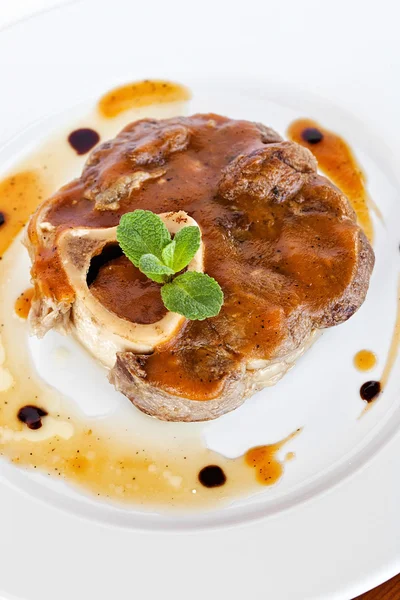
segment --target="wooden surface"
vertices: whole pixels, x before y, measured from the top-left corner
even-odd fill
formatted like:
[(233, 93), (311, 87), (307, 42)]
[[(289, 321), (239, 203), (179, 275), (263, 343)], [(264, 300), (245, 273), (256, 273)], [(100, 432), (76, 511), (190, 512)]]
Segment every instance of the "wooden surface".
[(378, 587), (358, 597), (356, 600), (400, 600), (400, 573), (399, 575)]

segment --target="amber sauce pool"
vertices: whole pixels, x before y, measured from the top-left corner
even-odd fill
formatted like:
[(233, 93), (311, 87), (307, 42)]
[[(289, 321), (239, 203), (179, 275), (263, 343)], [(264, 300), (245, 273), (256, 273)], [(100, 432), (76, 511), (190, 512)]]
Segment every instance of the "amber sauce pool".
[(15, 313), (23, 319), (27, 319), (30, 309), (34, 293), (34, 288), (29, 288), (21, 293), (18, 297), (15, 303)]
[(329, 178), (348, 198), (357, 215), (358, 221), (368, 238), (372, 243), (374, 235), (372, 222), (369, 209), (365, 177), (350, 148), (345, 140), (336, 134), (322, 127), (316, 122), (310, 119), (299, 119), (290, 124), (287, 134), (290, 139), (308, 148), (314, 154), (320, 168)]
[[(247, 451), (245, 455), (245, 463), (255, 470), (255, 476), (258, 482), (264, 485), (271, 485), (277, 482), (282, 475), (284, 467), (282, 462), (277, 458), (277, 454), (285, 444), (299, 434), (302, 429), (299, 429), (283, 440), (274, 444), (258, 446)], [(290, 460), (294, 458), (294, 453), (288, 453), (285, 460)]]
[(375, 366), (377, 361), (376, 356), (372, 351), (368, 350), (359, 350), (354, 357), (354, 364), (356, 368), (360, 371), (369, 371)]
[[(13, 386), (0, 393), (0, 454), (10, 459), (14, 464), (40, 470), (49, 475), (67, 481), (100, 498), (113, 500), (119, 503), (132, 503), (152, 506), (183, 507), (190, 510), (254, 492), (260, 484), (269, 485), (276, 482), (283, 474), (283, 466), (275, 455), (293, 435), (278, 443), (251, 451), (235, 459), (228, 459), (205, 447), (200, 438), (193, 439), (183, 450), (160, 448), (150, 438), (141, 440), (139, 434), (130, 441), (99, 425), (96, 421), (81, 417), (42, 383), (34, 378), (33, 372), (27, 371), (28, 358), (20, 356), (19, 366), (15, 359), (7, 361), (13, 377)], [(24, 367), (24, 376), (18, 375)]]
[(2, 256), (14, 239), (24, 226), (31, 215), (37, 207), (48, 195), (48, 189), (45, 183), (36, 171), (24, 171), (13, 175), (0, 182), (0, 257)]
[(101, 115), (107, 118), (112, 118), (127, 110), (134, 108), (139, 108), (154, 104), (180, 102), (189, 100), (191, 96), (189, 89), (182, 85), (162, 80), (143, 80), (118, 87), (105, 94), (99, 101), (98, 108)]
[[(77, 486), (93, 495), (119, 502), (161, 506), (193, 508), (210, 505), (252, 493), (262, 484), (272, 485), (282, 475), (283, 467), (276, 453), (294, 434), (275, 444), (255, 449), (235, 459), (228, 459), (206, 448), (199, 434), (193, 435), (182, 447), (141, 434), (153, 420), (141, 415), (137, 417), (139, 423), (135, 435), (119, 434), (105, 423), (83, 416), (73, 404), (39, 378), (31, 362), (27, 342), (27, 317), (33, 291), (28, 289), (20, 295), (11, 296), (9, 281), (13, 281), (22, 247), (16, 244), (4, 254), (38, 205), (70, 177), (66, 157), (70, 156), (72, 144), (76, 156), (84, 151), (82, 136), (75, 133), (74, 137), (58, 139), (31, 160), (36, 169), (29, 169), (29, 161), (24, 161), (24, 169), (0, 182), (0, 316), (0, 453), (17, 465), (34, 469)], [(187, 88), (166, 82), (146, 81), (119, 88), (105, 95), (100, 102), (100, 113), (109, 118), (129, 108), (187, 99), (191, 96)], [(101, 128), (101, 119), (97, 115), (93, 123), (88, 119), (85, 126), (96, 131), (103, 140), (109, 135), (109, 126)], [(83, 141), (89, 145), (98, 139), (93, 135), (89, 141), (85, 134)]]

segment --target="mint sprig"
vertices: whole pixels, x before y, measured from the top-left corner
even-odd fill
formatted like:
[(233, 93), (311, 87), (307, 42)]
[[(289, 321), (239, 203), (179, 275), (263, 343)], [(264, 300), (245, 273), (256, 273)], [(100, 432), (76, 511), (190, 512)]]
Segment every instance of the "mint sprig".
[(139, 270), (148, 276), (151, 279), (159, 283), (165, 283), (169, 276), (173, 275), (175, 272), (174, 270), (167, 266), (159, 259), (155, 255), (151, 254), (145, 254), (140, 257), (139, 263)]
[[(179, 272), (187, 266), (194, 257), (200, 246), (201, 240), (200, 229), (196, 226), (186, 226), (177, 232), (172, 243), (175, 244), (172, 250), (172, 255), (171, 266), (175, 272)], [(164, 254), (168, 249), (168, 245), (163, 252)]]
[(201, 320), (218, 315), (220, 311), (223, 301), (223, 294), (219, 285), (216, 280), (206, 274), (193, 271), (188, 271), (176, 277), (171, 283), (165, 284), (161, 290), (161, 294), (164, 304), (168, 310), (181, 314), (192, 320)]
[(117, 240), (124, 253), (135, 266), (139, 268), (139, 262), (141, 257), (146, 254), (151, 254), (161, 260), (162, 256), (162, 252), (166, 245), (172, 240), (169, 232), (162, 220), (155, 214), (150, 211), (144, 210), (136, 210), (133, 212), (124, 214), (121, 218), (117, 230)]
[(136, 210), (122, 216), (117, 229), (117, 240), (126, 257), (150, 279), (164, 285), (161, 290), (161, 295), (166, 308), (171, 311), (182, 315), (191, 320), (201, 320), (218, 315), (223, 303), (223, 293), (218, 283), (211, 277), (203, 273), (188, 271), (181, 274), (174, 278), (175, 274), (185, 270), (196, 254), (201, 244), (201, 235), (199, 227), (195, 226), (183, 227), (171, 240), (171, 235), (160, 217), (150, 211), (142, 210)]

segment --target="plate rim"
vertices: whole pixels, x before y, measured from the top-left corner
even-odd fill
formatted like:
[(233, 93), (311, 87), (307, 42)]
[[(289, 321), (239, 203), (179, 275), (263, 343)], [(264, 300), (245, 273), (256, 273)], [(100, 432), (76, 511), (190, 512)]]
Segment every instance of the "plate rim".
[[(48, 8), (24, 18), (13, 22), (0, 29), (0, 35), (5, 31), (10, 29), (23, 23), (40, 20), (45, 13), (62, 11), (65, 8), (75, 4), (85, 4), (84, 0), (70, 0), (62, 4)], [(379, 569), (370, 577), (367, 585), (373, 587), (389, 579), (400, 570), (400, 552), (397, 557), (393, 557), (392, 565), (389, 563)], [(399, 429), (396, 429), (390, 439), (386, 441), (374, 455), (373, 457), (358, 468), (356, 472), (360, 474), (366, 469), (380, 460), (383, 451), (392, 445), (399, 442), (400, 434)], [(337, 490), (349, 482), (354, 472), (345, 477), (326, 490), (322, 491), (318, 495), (306, 501), (308, 505), (314, 501), (318, 502), (321, 499), (331, 494), (332, 490)], [(345, 598), (341, 594), (347, 591), (357, 595), (366, 590), (364, 583), (360, 582), (359, 584), (354, 583), (351, 587), (344, 588), (339, 590), (330, 597), (335, 598)], [(269, 520), (273, 516), (266, 518), (261, 516), (256, 520), (264, 522)], [(294, 511), (298, 506), (285, 510), (284, 514)], [(35, 497), (35, 501), (42, 503), (40, 498)], [(16, 598), (18, 597), (9, 595), (5, 598)], [(108, 524), (101, 524), (101, 527), (108, 527)], [(246, 525), (239, 524), (238, 527), (246, 527)], [(273, 517), (277, 518), (281, 516), (280, 514)]]

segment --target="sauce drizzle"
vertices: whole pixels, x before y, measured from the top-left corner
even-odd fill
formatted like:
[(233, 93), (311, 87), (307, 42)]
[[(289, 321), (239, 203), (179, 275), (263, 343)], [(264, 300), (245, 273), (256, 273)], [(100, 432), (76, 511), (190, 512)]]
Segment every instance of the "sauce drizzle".
[(48, 415), (47, 411), (39, 407), (31, 405), (26, 405), (19, 410), (17, 417), (22, 423), (26, 424), (29, 429), (36, 430), (42, 427), (42, 418)]
[(282, 463), (276, 456), (279, 450), (289, 441), (295, 437), (300, 433), (301, 429), (300, 428), (281, 441), (274, 444), (258, 446), (248, 450), (244, 457), (247, 465), (254, 468), (257, 481), (263, 485), (273, 485), (282, 476), (284, 468)]
[(368, 403), (370, 403), (375, 400), (381, 392), (381, 382), (372, 380), (366, 382), (361, 386), (360, 391), (360, 397)]
[(200, 470), (198, 478), (202, 485), (208, 488), (218, 487), (224, 485), (226, 481), (226, 476), (224, 472), (220, 466), (216, 465), (208, 465)]
[(318, 129), (314, 127), (307, 127), (302, 131), (301, 136), (304, 141), (310, 144), (315, 144), (320, 143), (323, 139), (323, 133)]
[(24, 226), (30, 216), (47, 195), (47, 188), (36, 171), (23, 171), (8, 177), (0, 182), (0, 212), (3, 209), (2, 215), (4, 220), (1, 226), (0, 241), (0, 257), (2, 256), (17, 235)]
[(370, 407), (379, 396), (387, 384), (394, 365), (396, 361), (398, 354), (400, 342), (400, 277), (399, 275), (397, 291), (397, 308), (396, 319), (387, 358), (380, 381), (369, 381), (363, 384), (360, 389), (360, 394), (363, 400), (367, 400), (368, 404), (363, 413), (370, 408)]
[(189, 100), (191, 96), (189, 89), (180, 84), (162, 80), (144, 80), (117, 87), (111, 90), (102, 97), (98, 104), (98, 108), (101, 115), (107, 118), (112, 118), (127, 110), (135, 108), (140, 108), (154, 104), (177, 102), (183, 102)]
[(100, 137), (98, 133), (94, 130), (90, 128), (81, 128), (71, 132), (68, 138), (68, 142), (78, 155), (83, 155), (87, 153), (100, 141)]
[(289, 139), (306, 147), (314, 154), (320, 168), (331, 180), (348, 198), (356, 214), (360, 225), (368, 238), (372, 243), (374, 237), (373, 226), (368, 206), (369, 198), (367, 193), (365, 176), (353, 153), (345, 140), (338, 135), (322, 127), (316, 122), (310, 119), (297, 119), (289, 125), (287, 133)]
[(19, 317), (23, 319), (27, 319), (30, 309), (34, 293), (34, 288), (29, 288), (21, 293), (17, 299), (15, 303), (15, 312)]
[(397, 310), (396, 319), (394, 327), (390, 346), (389, 348), (387, 360), (381, 377), (381, 385), (383, 389), (386, 386), (398, 354), (400, 341), (400, 275), (398, 280), (397, 295)]

